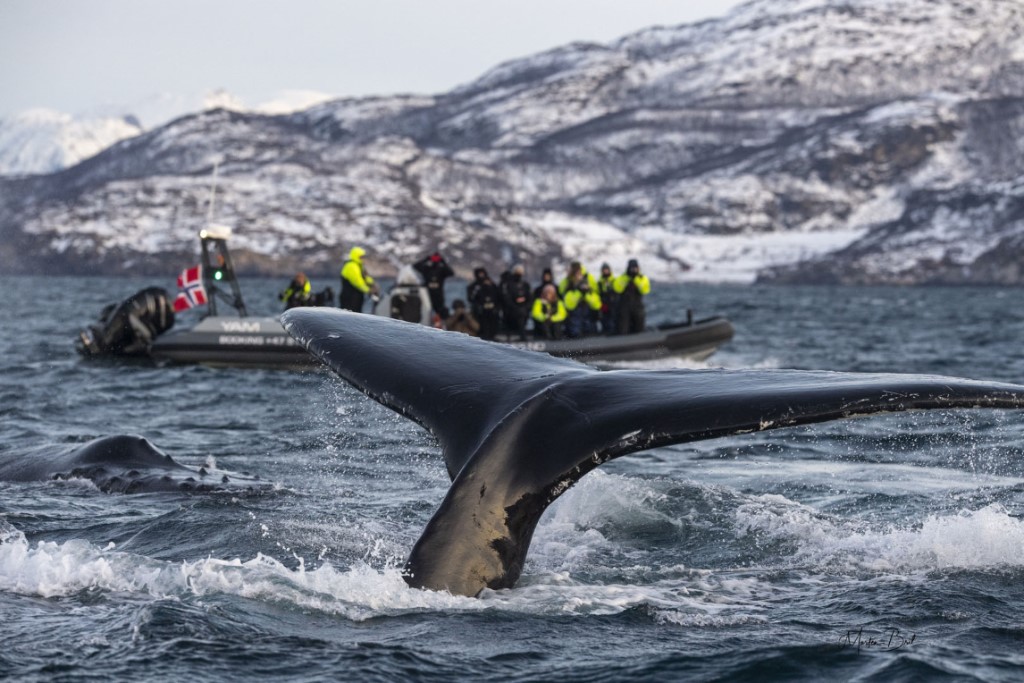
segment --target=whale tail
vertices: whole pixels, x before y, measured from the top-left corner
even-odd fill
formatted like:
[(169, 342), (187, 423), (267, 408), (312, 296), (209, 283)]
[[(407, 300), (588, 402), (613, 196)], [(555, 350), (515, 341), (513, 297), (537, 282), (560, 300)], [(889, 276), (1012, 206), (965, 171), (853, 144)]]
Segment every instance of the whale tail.
[(337, 310), (293, 309), (281, 317), (287, 331), (337, 374), (370, 397), (420, 424), (437, 438), (453, 485), (411, 552), (405, 572), (409, 585), (472, 596), (484, 589), (512, 587), (520, 575), (534, 530), (547, 506), (589, 471), (612, 458), (659, 446), (876, 413), (935, 408), (1024, 408), (1024, 386), (934, 376), (783, 370), (747, 370), (601, 371), (575, 362), (395, 320)]

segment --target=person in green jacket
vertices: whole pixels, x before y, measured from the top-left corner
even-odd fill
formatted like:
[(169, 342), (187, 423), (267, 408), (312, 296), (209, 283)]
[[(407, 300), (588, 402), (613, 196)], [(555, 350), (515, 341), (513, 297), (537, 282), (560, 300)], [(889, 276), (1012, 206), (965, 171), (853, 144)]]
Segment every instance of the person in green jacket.
[(362, 312), (365, 294), (375, 295), (378, 290), (374, 279), (364, 272), (363, 259), (366, 253), (364, 249), (358, 246), (352, 248), (348, 258), (340, 272), (341, 282), (341, 291), (339, 297), (339, 307), (343, 309), (358, 312)]
[(640, 272), (638, 261), (634, 259), (629, 261), (625, 273), (616, 278), (613, 287), (615, 293), (619, 295), (618, 308), (618, 334), (626, 334), (640, 332), (645, 329), (645, 309), (643, 297), (650, 293), (650, 280)]
[(568, 315), (565, 305), (558, 296), (556, 288), (553, 284), (548, 284), (543, 287), (540, 296), (535, 299), (532, 307), (531, 316), (534, 322), (534, 333), (538, 338), (547, 339), (560, 339), (562, 335), (562, 326)]
[(558, 291), (563, 300), (569, 316), (565, 326), (566, 335), (573, 338), (581, 337), (594, 332), (596, 328), (596, 321), (601, 309), (601, 300), (596, 279), (584, 268), (580, 262), (575, 261), (570, 264), (568, 275), (559, 282)]

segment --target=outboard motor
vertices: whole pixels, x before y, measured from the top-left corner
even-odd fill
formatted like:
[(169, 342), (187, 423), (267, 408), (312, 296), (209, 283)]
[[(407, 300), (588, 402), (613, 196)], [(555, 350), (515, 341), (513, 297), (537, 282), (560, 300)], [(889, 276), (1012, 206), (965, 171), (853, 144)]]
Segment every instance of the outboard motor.
[(121, 356), (144, 355), (155, 338), (172, 327), (174, 323), (174, 312), (166, 291), (158, 287), (151, 287), (139, 291), (119, 304), (111, 304), (104, 308), (98, 321), (80, 332), (77, 347), (80, 354), (87, 356), (101, 356), (106, 355)]

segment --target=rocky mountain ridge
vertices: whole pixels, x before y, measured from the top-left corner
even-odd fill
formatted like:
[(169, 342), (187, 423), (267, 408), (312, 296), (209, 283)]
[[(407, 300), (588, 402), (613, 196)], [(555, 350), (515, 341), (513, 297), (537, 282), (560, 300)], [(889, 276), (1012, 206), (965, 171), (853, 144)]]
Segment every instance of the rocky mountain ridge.
[(174, 119), (200, 111), (223, 108), (235, 111), (268, 114), (289, 114), (334, 98), (320, 92), (300, 90), (283, 91), (253, 107), (247, 106), (241, 99), (222, 89), (218, 89), (200, 94), (175, 96), (167, 93), (159, 93), (128, 105), (112, 105), (98, 106), (87, 112), (75, 114), (44, 108), (34, 108), (0, 118), (0, 176), (18, 176), (59, 172), (93, 156), (119, 141), (158, 127)]
[(195, 235), (206, 216), (211, 169), (219, 167), (217, 220), (235, 227), (234, 248), (245, 270), (283, 276), (297, 269), (334, 273), (351, 245), (368, 249), (373, 266), (385, 272), (438, 246), (466, 272), (479, 263), (499, 270), (518, 260), (539, 268), (575, 259), (620, 266), (633, 256), (657, 279), (844, 283), (1019, 282), (1024, 212), (1024, 7), (1014, 0), (754, 0), (716, 21), (643, 31), (607, 45), (575, 44), (498, 66), (475, 81), (442, 95), (336, 100), (284, 117), (217, 110), (189, 116), (125, 141), (68, 170), (47, 176), (0, 181), (0, 271), (166, 272), (195, 257)]

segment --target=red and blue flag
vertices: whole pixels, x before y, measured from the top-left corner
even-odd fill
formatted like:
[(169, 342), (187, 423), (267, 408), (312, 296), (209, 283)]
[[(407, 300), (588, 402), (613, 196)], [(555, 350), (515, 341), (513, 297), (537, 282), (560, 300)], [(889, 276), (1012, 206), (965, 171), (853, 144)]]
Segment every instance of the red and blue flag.
[(198, 265), (182, 271), (177, 280), (178, 287), (180, 291), (174, 301), (173, 306), (175, 312), (179, 312), (193, 307), (207, 304), (208, 300), (202, 278), (202, 267)]

